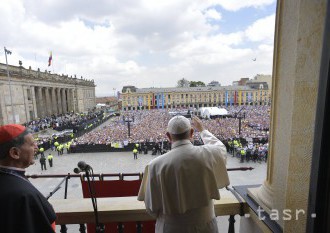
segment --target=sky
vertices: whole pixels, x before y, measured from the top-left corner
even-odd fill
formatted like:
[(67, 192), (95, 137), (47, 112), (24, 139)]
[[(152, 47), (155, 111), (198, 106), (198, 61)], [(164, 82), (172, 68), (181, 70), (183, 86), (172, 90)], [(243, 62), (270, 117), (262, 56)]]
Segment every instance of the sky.
[[(141, 88), (175, 87), (178, 80), (184, 78), (189, 81), (201, 81), (206, 84), (212, 81), (218, 81), (222, 86), (230, 85), (241, 78), (252, 78), (258, 74), (272, 74), (275, 21), (276, 0), (110, 0), (2, 0), (0, 11), (0, 46), (5, 47), (13, 53), (8, 56), (8, 64), (17, 66), (20, 59), (25, 68), (47, 70), (53, 73), (81, 77), (89, 80), (94, 79), (97, 97), (112, 96), (117, 92), (122, 90), (123, 86), (131, 85)], [(0, 52), (0, 63), (6, 62), (3, 48)], [(52, 51), (52, 65), (48, 67), (48, 59)]]

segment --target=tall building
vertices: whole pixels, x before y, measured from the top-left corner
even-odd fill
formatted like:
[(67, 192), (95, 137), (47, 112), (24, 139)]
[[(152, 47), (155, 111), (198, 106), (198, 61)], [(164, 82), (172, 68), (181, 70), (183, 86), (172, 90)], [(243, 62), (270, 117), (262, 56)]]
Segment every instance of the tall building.
[(246, 83), (246, 84), (250, 83), (261, 82), (266, 82), (268, 86), (269, 89), (273, 88), (272, 87), (272, 77), (271, 75), (257, 74), (252, 80), (248, 80)]
[(13, 66), (0, 63), (0, 91), (2, 94), (0, 97), (0, 125), (15, 123), (21, 124), (35, 119), (47, 116), (61, 114), (69, 112), (83, 112), (95, 107), (95, 87), (94, 80), (87, 80), (82, 78), (70, 77), (63, 75), (52, 74), (47, 70), (43, 72), (39, 70), (26, 69), (22, 66)]
[(122, 110), (156, 109), (163, 108), (176, 108), (180, 107), (185, 108), (195, 108), (206, 107), (236, 105), (266, 105), (270, 104), (270, 98), (271, 94), (269, 88), (268, 90), (267, 85), (263, 86), (212, 86), (202, 87), (158, 88), (137, 88), (134, 86), (124, 86), (121, 94), (122, 106)]

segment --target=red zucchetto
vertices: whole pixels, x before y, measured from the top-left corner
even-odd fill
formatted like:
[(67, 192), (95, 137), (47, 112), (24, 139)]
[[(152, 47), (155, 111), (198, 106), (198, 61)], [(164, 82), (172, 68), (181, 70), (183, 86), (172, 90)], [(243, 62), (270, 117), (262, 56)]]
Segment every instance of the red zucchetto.
[(8, 142), (17, 137), (21, 134), (26, 131), (26, 128), (24, 126), (16, 124), (7, 124), (9, 125), (0, 126), (0, 144)]

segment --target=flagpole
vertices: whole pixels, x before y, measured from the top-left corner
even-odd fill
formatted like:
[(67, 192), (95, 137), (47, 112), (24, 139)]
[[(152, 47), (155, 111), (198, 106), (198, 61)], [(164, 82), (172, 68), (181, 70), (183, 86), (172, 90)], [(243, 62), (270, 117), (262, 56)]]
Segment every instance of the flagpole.
[(10, 98), (12, 111), (12, 115), (13, 123), (16, 123), (15, 119), (15, 115), (14, 110), (12, 96), (11, 83), (11, 79), (9, 73), (9, 69), (8, 65), (7, 54), (9, 54), (10, 56), (11, 52), (12, 51), (7, 50), (5, 46), (4, 48), (6, 61), (7, 73), (7, 74), (9, 85)]

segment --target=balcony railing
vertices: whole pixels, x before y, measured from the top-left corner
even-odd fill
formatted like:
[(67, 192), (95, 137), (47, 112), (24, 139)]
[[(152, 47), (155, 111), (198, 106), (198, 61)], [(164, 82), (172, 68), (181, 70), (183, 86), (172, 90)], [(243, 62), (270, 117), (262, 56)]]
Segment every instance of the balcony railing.
[[(119, 222), (127, 222), (131, 221), (136, 222), (154, 220), (146, 211), (144, 203), (140, 201), (138, 201), (136, 196), (130, 197), (98, 198), (98, 214), (100, 223)], [(82, 198), (80, 199), (54, 199), (50, 201), (54, 208), (57, 216), (56, 223), (57, 225), (76, 224), (95, 223), (95, 219), (94, 212), (91, 200), (88, 198)], [(214, 201), (215, 211), (216, 216), (231, 216), (229, 221), (234, 221), (233, 216), (241, 214), (241, 209), (243, 204), (243, 213), (245, 213), (247, 207), (245, 201), (240, 203), (232, 193), (225, 190), (220, 190), (221, 198), (222, 199)], [(234, 232), (234, 222), (230, 222), (228, 233)], [(80, 232), (85, 232), (85, 229), (80, 228)]]
[[(79, 178), (83, 181), (85, 178), (83, 174), (70, 174), (37, 175), (29, 175), (28, 178), (64, 178), (55, 189), (50, 193), (49, 197), (57, 191), (65, 181), (65, 188), (64, 199), (49, 199), (49, 201), (53, 206), (57, 216), (56, 225), (61, 225), (61, 233), (67, 232), (66, 224), (80, 224), (75, 231), (76, 233), (79, 228), (80, 233), (85, 233), (86, 229), (85, 224), (95, 223), (95, 214), (92, 203), (91, 198), (79, 198), (67, 199), (68, 184), (69, 178)], [(151, 221), (155, 219), (146, 212), (144, 202), (138, 201), (136, 196), (130, 196), (126, 197), (97, 197), (98, 207), (98, 218), (100, 223), (136, 222), (136, 232), (140, 233), (145, 232), (141, 223), (143, 221)], [(235, 233), (234, 225), (235, 221), (234, 216), (238, 214), (242, 216), (247, 212), (248, 207), (246, 203), (236, 192), (229, 188), (220, 190), (221, 200), (214, 200), (215, 212), (216, 216), (229, 216), (229, 224), (228, 233)], [(101, 180), (105, 180), (105, 177), (118, 177), (119, 180), (123, 180), (127, 177), (135, 176), (141, 179), (143, 174), (139, 173), (118, 173), (116, 174), (93, 174), (94, 177), (98, 177)], [(228, 169), (229, 171), (242, 170), (252, 170), (252, 168), (243, 167), (241, 168), (236, 168)], [(117, 232), (123, 232), (119, 226)]]

